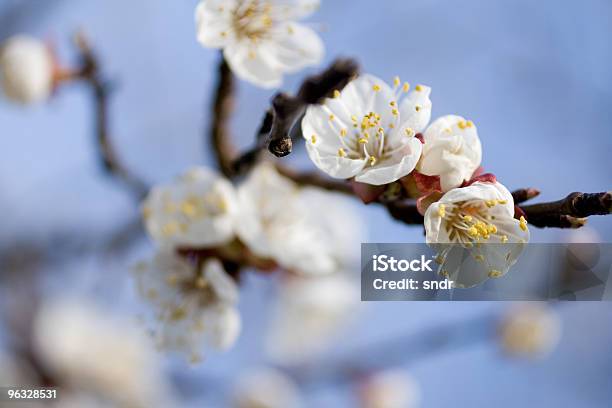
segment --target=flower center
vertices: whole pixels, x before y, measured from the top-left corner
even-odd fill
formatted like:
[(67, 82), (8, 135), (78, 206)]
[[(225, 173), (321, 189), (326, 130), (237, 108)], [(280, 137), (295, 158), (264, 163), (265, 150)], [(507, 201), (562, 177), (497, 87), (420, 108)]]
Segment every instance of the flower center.
[(239, 2), (233, 13), (233, 26), (235, 34), (239, 38), (246, 38), (252, 41), (257, 41), (266, 36), (272, 26), (274, 21), (272, 15), (273, 7), (270, 1), (252, 0), (244, 0)]
[(456, 242), (464, 244), (487, 241), (493, 236), (499, 237), (499, 242), (504, 243), (508, 241), (508, 237), (498, 232), (497, 227), (491, 222), (495, 217), (489, 214), (489, 209), (500, 204), (506, 204), (506, 200), (487, 200), (485, 201), (473, 201), (469, 202), (465, 201), (452, 204), (440, 204), (438, 211), (438, 215), (443, 218), (445, 222), (444, 226), (452, 243)]

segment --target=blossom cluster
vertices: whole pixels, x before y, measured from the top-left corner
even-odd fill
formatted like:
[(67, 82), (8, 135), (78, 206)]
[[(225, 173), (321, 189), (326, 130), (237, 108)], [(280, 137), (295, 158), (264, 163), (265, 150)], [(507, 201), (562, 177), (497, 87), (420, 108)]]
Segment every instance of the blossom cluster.
[[(185, 352), (194, 363), (202, 358), (201, 351), (203, 346), (223, 350), (233, 346), (240, 332), (241, 321), (237, 306), (239, 298), (236, 269), (242, 266), (250, 266), (263, 270), (281, 268), (297, 276), (294, 280), (304, 285), (311, 284), (309, 278), (329, 275), (343, 269), (346, 258), (346, 243), (351, 241), (351, 225), (358, 225), (348, 212), (334, 209), (339, 207), (335, 195), (308, 188), (301, 189), (294, 183), (277, 172), (273, 165), (263, 162), (237, 187), (213, 171), (202, 167), (191, 169), (171, 184), (158, 186), (152, 189), (141, 207), (147, 232), (158, 245), (158, 251), (152, 260), (138, 264), (136, 270), (139, 292), (156, 308), (149, 327), (159, 347)], [(317, 216), (316, 210), (323, 207), (328, 209), (329, 218)], [(287, 305), (296, 300), (292, 298), (283, 304), (282, 310), (295, 310)], [(318, 284), (324, 289), (327, 284), (325, 280)], [(280, 321), (287, 321), (286, 315), (280, 315)]]
[[(456, 282), (457, 286), (472, 286), (486, 279), (501, 277), (514, 264), (529, 236), (525, 218), (515, 219), (514, 202), (511, 193), (490, 174), (482, 174), (481, 162), (482, 150), (476, 127), (472, 121), (456, 115), (442, 116), (429, 124), (432, 109), (431, 88), (420, 84), (413, 87), (398, 77), (394, 78), (392, 86), (371, 75), (361, 75), (320, 105), (310, 105), (302, 122), (302, 131), (309, 157), (318, 168), (334, 178), (349, 179), (356, 185), (363, 184), (383, 186), (398, 182), (415, 198), (425, 219), (426, 241), (439, 249), (440, 273)], [(466, 264), (463, 254), (467, 248), (471, 264)]]

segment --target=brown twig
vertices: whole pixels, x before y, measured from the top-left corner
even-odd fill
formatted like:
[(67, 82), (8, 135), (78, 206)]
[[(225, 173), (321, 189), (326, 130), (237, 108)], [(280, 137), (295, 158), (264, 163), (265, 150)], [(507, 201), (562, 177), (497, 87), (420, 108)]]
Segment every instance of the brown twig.
[(359, 68), (357, 63), (351, 59), (337, 59), (328, 68), (317, 75), (309, 77), (303, 82), (295, 96), (291, 96), (285, 93), (279, 93), (274, 96), (271, 103), (271, 108), (266, 111), (256, 136), (256, 142), (254, 146), (234, 162), (233, 168), (241, 172), (245, 172), (255, 164), (259, 156), (259, 152), (267, 147), (275, 156), (282, 157), (291, 153), (293, 144), (292, 140), (300, 136), (301, 129), (298, 125), (308, 105), (319, 103), (324, 98), (332, 95), (335, 90), (342, 90), (351, 79), (358, 74)]
[(575, 192), (570, 194), (562, 200), (525, 206), (520, 207), (529, 223), (537, 227), (578, 228), (586, 223), (586, 217), (594, 215), (609, 215), (612, 211), (612, 192), (586, 193)]
[(99, 61), (96, 56), (86, 38), (82, 33), (78, 33), (75, 37), (75, 42), (80, 52), (81, 64), (81, 69), (74, 75), (75, 79), (81, 79), (91, 87), (94, 97), (96, 122), (95, 126), (96, 132), (96, 142), (101, 162), (105, 171), (119, 179), (126, 184), (131, 191), (140, 199), (145, 196), (148, 190), (147, 184), (129, 172), (127, 168), (122, 165), (114, 149), (110, 140), (108, 107), (109, 101), (109, 89), (108, 85), (102, 76)]
[(235, 81), (232, 73), (221, 52), (220, 54), (218, 68), (218, 80), (212, 106), (212, 120), (210, 128), (210, 139), (220, 171), (227, 177), (233, 176), (235, 172), (235, 168), (233, 162), (236, 155), (236, 148), (232, 142), (230, 130), (230, 118), (233, 111)]
[(352, 195), (353, 191), (349, 183), (344, 180), (338, 180), (322, 176), (318, 173), (314, 172), (299, 172), (285, 166), (277, 165), (277, 169), (279, 173), (292, 180), (301, 186), (308, 186), (317, 187), (326, 190)]

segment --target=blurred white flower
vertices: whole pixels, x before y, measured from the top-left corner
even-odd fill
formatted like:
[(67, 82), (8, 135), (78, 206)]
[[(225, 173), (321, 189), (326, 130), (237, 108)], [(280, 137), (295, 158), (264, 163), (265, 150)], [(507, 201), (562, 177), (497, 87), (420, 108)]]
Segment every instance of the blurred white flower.
[(34, 324), (34, 344), (36, 353), (47, 369), (73, 389), (93, 395), (98, 394), (115, 403), (133, 407), (147, 407), (159, 404), (169, 404), (170, 396), (168, 385), (162, 375), (162, 371), (157, 355), (149, 345), (147, 338), (131, 325), (126, 322), (118, 320), (104, 313), (96, 307), (83, 301), (56, 300), (42, 305)]
[(529, 238), (529, 232), (526, 221), (522, 216), (520, 220), (514, 219), (514, 204), (512, 194), (500, 183), (477, 182), (469, 186), (453, 189), (442, 196), (440, 200), (430, 205), (425, 214), (426, 243), (438, 250), (438, 263), (440, 263), (440, 273), (454, 282), (457, 287), (473, 286), (489, 278), (497, 278), (504, 275), (517, 260)]
[(159, 348), (182, 352), (186, 354), (192, 362), (199, 362), (203, 356), (202, 351), (208, 348), (227, 350), (236, 342), (241, 329), (241, 319), (236, 306), (239, 296), (238, 288), (235, 282), (225, 271), (221, 263), (215, 259), (208, 260), (199, 268), (167, 249), (161, 249), (151, 261), (142, 263), (136, 266), (137, 283), (140, 294), (153, 305), (155, 315), (150, 323), (151, 332)]
[(237, 232), (241, 240), (257, 255), (274, 259), (283, 267), (306, 274), (319, 275), (334, 272), (347, 260), (342, 257), (347, 254), (346, 243), (360, 236), (358, 232), (349, 237), (345, 236), (359, 229), (359, 220), (352, 217), (352, 212), (343, 211), (342, 199), (336, 195), (313, 189), (299, 189), (295, 183), (279, 174), (270, 163), (262, 163), (253, 170), (247, 179), (237, 190), (241, 209), (237, 226)]
[(436, 119), (423, 133), (424, 143), (422, 156), (417, 166), (417, 170), (421, 173), (430, 176), (439, 176), (441, 189), (445, 192), (453, 188), (458, 187), (465, 181), (470, 180), (480, 165), (482, 153), (481, 145), (476, 128), (472, 121), (466, 121), (462, 116), (448, 115)]
[(420, 388), (416, 381), (406, 372), (396, 369), (389, 369), (375, 374), (366, 380), (361, 389), (361, 404), (362, 408), (414, 408), (420, 405)]
[(201, 167), (196, 167), (184, 174), (173, 184), (154, 187), (145, 200), (142, 207), (143, 215), (147, 231), (157, 242), (175, 246), (200, 247), (210, 247), (228, 242), (234, 237), (234, 218), (237, 211), (235, 191), (231, 183), (211, 170)]
[(407, 83), (402, 85), (400, 79), (395, 77), (393, 89), (382, 80), (370, 75), (362, 75), (349, 83), (341, 92), (336, 91), (334, 97), (326, 99), (325, 104), (309, 106), (302, 123), (302, 130), (309, 156), (318, 168), (335, 178), (347, 179), (355, 177), (356, 181), (374, 185), (388, 184), (410, 173), (416, 166), (422, 151), (422, 142), (415, 136), (423, 130), (430, 119), (432, 105), (429, 97), (431, 88), (418, 84), (411, 92)]
[(525, 303), (518, 306), (511, 307), (507, 314), (502, 321), (499, 330), (500, 343), (503, 349), (509, 354), (527, 357), (533, 357), (542, 356), (552, 351), (557, 345), (559, 341), (561, 333), (561, 320), (555, 311), (549, 306), (544, 303)]
[(52, 55), (47, 46), (37, 39), (22, 35), (17, 35), (6, 40), (0, 52), (0, 75), (3, 89), (6, 96), (13, 101), (22, 104), (31, 104), (43, 101), (49, 98), (53, 88), (54, 66)]
[(294, 72), (307, 66), (319, 64), (324, 54), (324, 45), (314, 30), (294, 21), (307, 16), (318, 8), (319, 0), (202, 0), (195, 11), (198, 42), (207, 47), (223, 49), (224, 57), (235, 74), (241, 78), (262, 87), (271, 88), (281, 86), (283, 74)]
[(300, 395), (297, 387), (291, 379), (279, 371), (271, 368), (263, 368), (240, 377), (234, 389), (233, 398), (233, 406), (236, 408), (296, 408), (301, 406)]
[(360, 305), (360, 295), (357, 276), (352, 280), (350, 276), (342, 273), (336, 273), (327, 276), (315, 277), (297, 277), (281, 282), (279, 297), (274, 307), (271, 326), (268, 335), (266, 346), (269, 355), (277, 361), (285, 363), (297, 363), (307, 360), (317, 353), (321, 353), (351, 320)]

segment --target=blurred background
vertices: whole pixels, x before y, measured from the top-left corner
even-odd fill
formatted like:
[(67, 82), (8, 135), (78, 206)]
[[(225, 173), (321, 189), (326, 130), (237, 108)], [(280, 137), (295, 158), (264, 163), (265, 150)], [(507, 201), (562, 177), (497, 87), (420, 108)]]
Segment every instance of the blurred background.
[[(574, 2), (511, 0), (492, 1), (412, 0), (363, 1), (323, 0), (321, 10), (309, 18), (327, 44), (325, 65), (339, 55), (358, 58), (365, 71), (390, 80), (395, 76), (432, 86), (433, 117), (454, 112), (475, 121), (483, 146), (483, 165), (509, 188), (536, 187), (542, 191), (539, 201), (558, 200), (573, 191), (609, 191), (612, 179), (612, 115), (612, 50), (610, 46), (612, 3), (602, 0)], [(37, 296), (87, 298), (108, 313), (136, 321), (140, 304), (129, 268), (138, 260), (150, 257), (153, 247), (138, 229), (138, 208), (128, 193), (100, 169), (95, 151), (91, 97), (85, 88), (77, 84), (63, 87), (49, 103), (25, 109), (0, 100), (0, 277), (0, 308), (21, 311), (31, 295), (22, 282), (34, 273), (41, 279)], [(78, 1), (72, 0), (1, 0), (0, 5), (0, 40), (22, 32), (52, 41), (63, 60), (75, 59), (70, 37), (79, 28), (88, 35), (115, 87), (111, 105), (111, 136), (124, 164), (151, 183), (165, 182), (194, 164), (215, 165), (203, 135), (209, 123), (208, 107), (215, 82), (216, 53), (196, 43), (193, 16), (197, 1), (131, 0)], [(360, 312), (334, 339), (327, 354), (343, 353), (367, 347), (380, 353), (383, 342), (399, 338), (397, 360), (418, 385), (421, 407), (468, 406), (610, 406), (612, 375), (612, 310), (607, 302), (561, 303), (554, 308), (563, 326), (559, 344), (549, 355), (535, 360), (508, 358), (490, 337), (490, 317), (505, 313), (510, 303), (466, 302), (448, 303), (392, 302), (362, 305)], [(193, 367), (172, 356), (158, 355), (179, 406), (227, 406), (236, 378), (246, 371), (271, 363), (264, 346), (274, 286), (267, 278), (249, 273), (243, 283), (240, 305), (245, 328), (236, 346), (228, 353), (208, 355), (203, 364)], [(304, 382), (301, 390), (307, 407), (356, 407), (355, 384), (345, 373)], [(350, 203), (363, 219), (367, 242), (422, 242), (422, 229), (394, 223), (383, 209)], [(249, 146), (272, 93), (241, 82), (237, 109), (232, 126), (242, 148)], [(612, 217), (589, 218), (588, 241), (612, 242)], [(579, 232), (532, 228), (533, 242), (568, 242)], [(292, 92), (311, 70), (287, 77), (282, 88)], [(310, 166), (302, 151), (287, 159), (297, 166)], [(9, 345), (13, 333), (6, 327), (0, 329), (0, 340)], [(433, 348), (438, 331), (452, 340)]]

